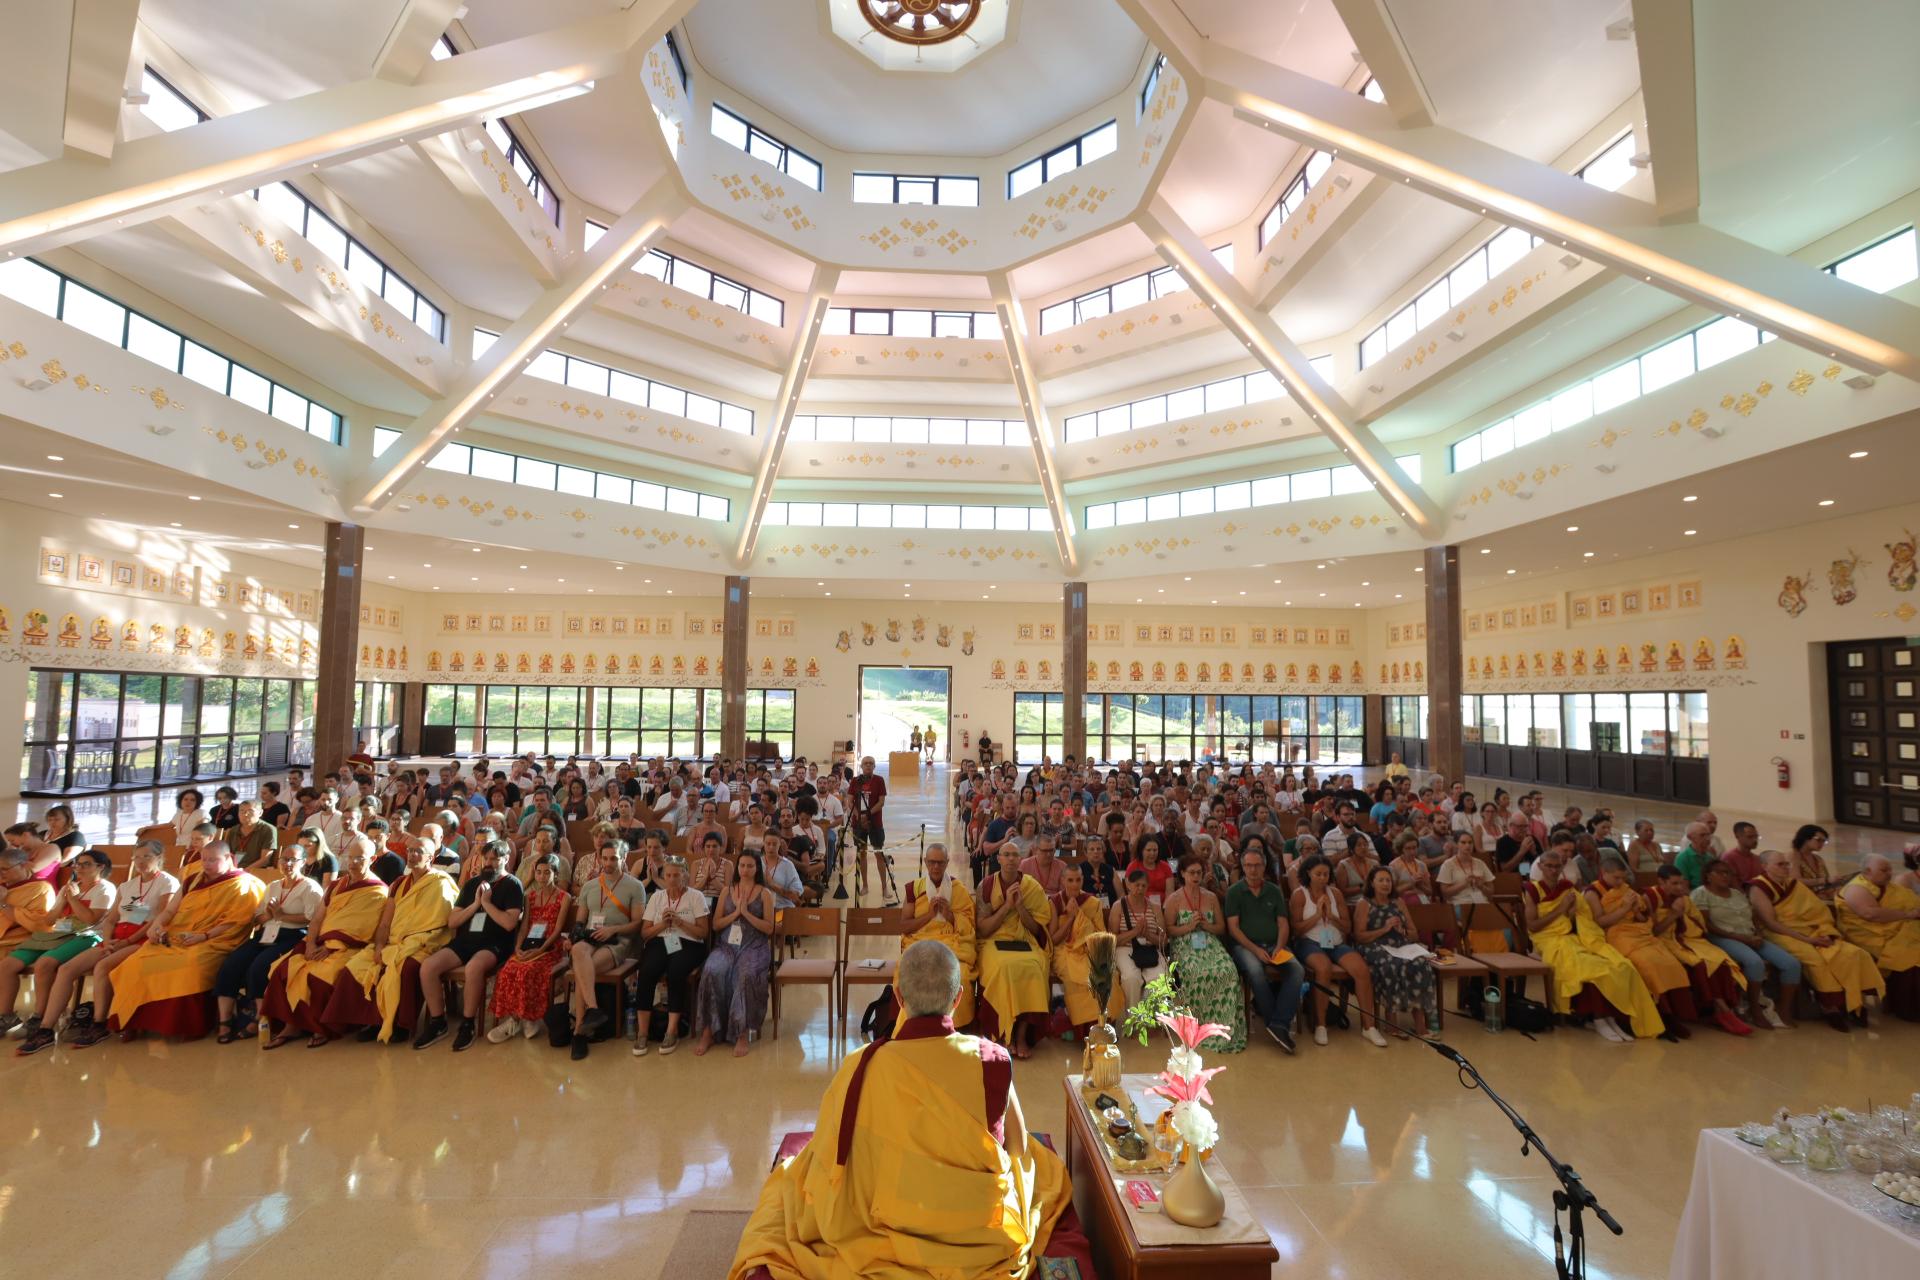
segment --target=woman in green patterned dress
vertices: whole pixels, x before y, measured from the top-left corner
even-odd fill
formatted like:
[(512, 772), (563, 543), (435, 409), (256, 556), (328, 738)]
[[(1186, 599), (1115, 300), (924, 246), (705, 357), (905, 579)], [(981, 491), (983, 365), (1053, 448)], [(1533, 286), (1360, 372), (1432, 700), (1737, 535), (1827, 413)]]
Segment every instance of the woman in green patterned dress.
[(1192, 1014), (1202, 1022), (1215, 1022), (1231, 1028), (1226, 1039), (1217, 1035), (1202, 1042), (1200, 1048), (1212, 1052), (1238, 1053), (1245, 1049), (1247, 1034), (1244, 993), (1238, 969), (1220, 939), (1226, 925), (1220, 899), (1206, 886), (1210, 875), (1209, 858), (1191, 853), (1181, 863), (1182, 886), (1169, 894), (1163, 907), (1178, 991)]

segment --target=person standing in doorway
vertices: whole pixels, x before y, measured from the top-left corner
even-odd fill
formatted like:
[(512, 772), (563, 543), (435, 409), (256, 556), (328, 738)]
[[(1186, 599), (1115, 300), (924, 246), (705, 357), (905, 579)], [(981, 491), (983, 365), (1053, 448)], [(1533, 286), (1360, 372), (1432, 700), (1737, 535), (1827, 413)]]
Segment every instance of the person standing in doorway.
[(884, 885), (886, 901), (891, 904), (894, 891), (886, 860), (883, 810), (887, 795), (886, 781), (875, 774), (875, 760), (871, 755), (861, 759), (859, 774), (848, 784), (852, 834), (855, 845), (857, 896), (863, 899), (867, 891), (868, 853), (872, 853), (876, 875)]

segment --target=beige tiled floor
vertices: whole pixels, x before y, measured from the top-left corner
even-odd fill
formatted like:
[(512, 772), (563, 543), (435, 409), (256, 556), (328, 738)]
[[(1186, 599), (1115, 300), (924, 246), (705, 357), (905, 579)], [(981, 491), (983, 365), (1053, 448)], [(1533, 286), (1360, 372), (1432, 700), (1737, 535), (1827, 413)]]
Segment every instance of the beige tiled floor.
[[(629, 1057), (622, 1043), (577, 1064), (538, 1043), (485, 1044), (464, 1055), (337, 1043), (319, 1051), (147, 1042), (0, 1060), (0, 1105), (11, 1141), (0, 1160), (0, 1272), (27, 1277), (71, 1269), (81, 1239), (88, 1264), (115, 1274), (206, 1280), (222, 1276), (520, 1276), (549, 1267), (656, 1276), (687, 1209), (750, 1207), (779, 1133), (809, 1126), (835, 1060), (820, 998), (793, 995), (779, 1040), (763, 1039), (748, 1057)], [(1331, 1045), (1289, 1057), (1258, 1041), (1212, 1083), (1227, 1141), (1222, 1158), (1273, 1235), (1283, 1276), (1503, 1277), (1539, 1274), (1551, 1265), (1550, 1179), (1487, 1100), (1461, 1089), (1450, 1066), (1414, 1043), (1379, 1050), (1339, 1032)], [(1533, 1041), (1454, 1020), (1448, 1035), (1583, 1176), (1628, 1230), (1625, 1238), (1593, 1237), (1595, 1277), (1662, 1277), (1689, 1179), (1697, 1128), (1761, 1117), (1776, 1107), (1906, 1097), (1914, 1088), (1920, 1029), (1901, 1024), (1841, 1036), (1820, 1025), (1738, 1041), (1705, 1031), (1686, 1044), (1607, 1045), (1591, 1034), (1561, 1030)], [(1030, 1123), (1058, 1134), (1063, 1118), (1062, 1074), (1078, 1065), (1075, 1045), (1048, 1044), (1016, 1073)], [(889, 822), (897, 834), (940, 822), (943, 805), (896, 790)], [(1128, 1046), (1128, 1066), (1144, 1070), (1161, 1055)]]

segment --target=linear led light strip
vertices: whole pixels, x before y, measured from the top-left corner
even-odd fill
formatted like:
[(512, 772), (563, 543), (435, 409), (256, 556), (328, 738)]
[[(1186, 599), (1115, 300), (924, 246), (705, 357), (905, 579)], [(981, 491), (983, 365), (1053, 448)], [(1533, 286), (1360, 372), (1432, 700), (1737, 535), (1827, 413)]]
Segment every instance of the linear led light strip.
[(790, 367), (782, 386), (782, 399), (776, 403), (777, 424), (765, 447), (736, 552), (736, 561), (743, 571), (750, 566), (765, 510), (783, 454), (786, 439), (797, 410), (797, 403), (831, 300), (831, 292), (839, 280), (836, 270), (828, 278), (816, 280), (814, 295), (808, 301), (809, 313), (806, 330), (795, 353), (797, 359)]

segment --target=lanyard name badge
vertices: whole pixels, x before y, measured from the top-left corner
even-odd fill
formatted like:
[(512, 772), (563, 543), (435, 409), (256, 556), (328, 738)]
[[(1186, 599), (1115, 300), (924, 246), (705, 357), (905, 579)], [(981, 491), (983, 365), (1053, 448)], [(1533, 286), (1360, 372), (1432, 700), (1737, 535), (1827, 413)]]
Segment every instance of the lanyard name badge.
[(275, 920), (266, 922), (261, 931), (260, 940), (262, 944), (271, 944), (275, 942), (281, 929), (282, 922)]
[(527, 937), (528, 942), (538, 942), (544, 939), (547, 931), (547, 924), (543, 922), (536, 922), (530, 925)]

